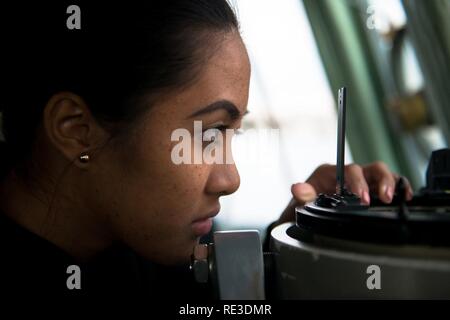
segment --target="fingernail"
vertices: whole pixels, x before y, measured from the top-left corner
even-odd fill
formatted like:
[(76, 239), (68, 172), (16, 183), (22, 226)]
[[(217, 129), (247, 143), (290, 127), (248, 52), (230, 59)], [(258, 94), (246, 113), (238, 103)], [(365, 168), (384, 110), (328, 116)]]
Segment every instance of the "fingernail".
[(386, 191), (385, 193), (389, 200), (392, 200), (393, 196), (393, 191), (392, 187), (388, 186), (386, 187)]
[(303, 186), (305, 185), (300, 184), (293, 184), (292, 187), (293, 187), (296, 185), (296, 191), (292, 190), (294, 197), (298, 202), (308, 202), (313, 201), (315, 197), (314, 193), (310, 190), (310, 188)]
[(301, 192), (300, 195), (302, 198), (312, 198), (316, 195), (314, 193), (309, 191), (310, 192)]
[(309, 195), (314, 193), (314, 191), (310, 189), (312, 188), (307, 185), (301, 184), (300, 183), (298, 187), (297, 187), (299, 192), (302, 194)]
[(370, 197), (368, 192), (366, 191), (364, 191), (363, 194), (363, 199), (364, 203), (369, 204), (370, 204)]

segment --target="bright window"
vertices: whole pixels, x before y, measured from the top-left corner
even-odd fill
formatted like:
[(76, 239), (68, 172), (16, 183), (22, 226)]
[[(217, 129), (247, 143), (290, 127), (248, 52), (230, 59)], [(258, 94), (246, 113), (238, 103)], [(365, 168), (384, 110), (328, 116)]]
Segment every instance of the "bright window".
[[(252, 73), (248, 108), (250, 112), (244, 124), (244, 129), (253, 128), (259, 129), (280, 128), (278, 143), (268, 143), (262, 147), (258, 144), (258, 156), (249, 162), (248, 143), (244, 143), (247, 133), (235, 138), (233, 145), (235, 160), (241, 176), (241, 187), (235, 194), (222, 198), (222, 213), (217, 217), (218, 229), (257, 228), (263, 229), (271, 222), (277, 219), (291, 198), (290, 187), (293, 183), (306, 180), (315, 168), (323, 163), (336, 163), (336, 118), (333, 94), (330, 89), (302, 3), (298, 0), (275, 1), (271, 0), (236, 0), (235, 4), (241, 27), (241, 31), (249, 53), (252, 65)], [(347, 149), (345, 162), (351, 162), (351, 156)]]

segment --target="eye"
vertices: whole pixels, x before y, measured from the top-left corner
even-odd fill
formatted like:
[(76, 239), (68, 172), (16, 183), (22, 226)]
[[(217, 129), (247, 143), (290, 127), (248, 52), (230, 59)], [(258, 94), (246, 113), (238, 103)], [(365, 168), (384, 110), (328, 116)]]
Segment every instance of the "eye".
[(218, 139), (220, 134), (223, 134), (226, 128), (225, 126), (218, 126), (220, 127), (215, 127), (207, 129), (203, 131), (202, 136), (203, 142), (216, 142)]
[(229, 128), (229, 127), (225, 125), (221, 125), (219, 126), (211, 129), (216, 129), (220, 131), (225, 132), (227, 128), (228, 130)]
[(222, 138), (225, 138), (228, 129), (233, 130), (233, 134), (235, 135), (239, 135), (243, 133), (243, 129), (234, 129), (229, 126), (225, 125), (218, 125), (218, 126), (207, 129), (203, 131), (203, 141), (209, 141), (214, 142), (218, 140), (220, 133), (222, 136)]

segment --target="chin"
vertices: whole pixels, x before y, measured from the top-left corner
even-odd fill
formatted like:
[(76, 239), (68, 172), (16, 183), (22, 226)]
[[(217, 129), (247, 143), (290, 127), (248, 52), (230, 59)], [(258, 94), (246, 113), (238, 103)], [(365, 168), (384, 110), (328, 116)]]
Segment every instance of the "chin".
[(192, 256), (194, 246), (197, 244), (197, 240), (189, 240), (191, 241), (186, 241), (182, 244), (173, 244), (165, 248), (159, 248), (159, 250), (150, 252), (146, 251), (137, 250), (137, 253), (149, 261), (163, 265), (170, 266), (189, 264)]
[(190, 251), (182, 252), (174, 252), (173, 251), (171, 255), (162, 255), (154, 259), (150, 259), (150, 260), (162, 265), (168, 266), (185, 265), (190, 263), (191, 259), (192, 250), (188, 250)]

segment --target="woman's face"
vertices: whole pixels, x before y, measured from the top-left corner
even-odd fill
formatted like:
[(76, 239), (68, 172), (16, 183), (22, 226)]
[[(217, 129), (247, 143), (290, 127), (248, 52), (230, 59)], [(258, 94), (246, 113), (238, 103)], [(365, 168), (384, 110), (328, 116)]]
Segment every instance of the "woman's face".
[[(239, 128), (248, 100), (250, 69), (248, 55), (240, 37), (237, 33), (230, 33), (225, 39), (218, 49), (204, 66), (200, 76), (194, 84), (181, 92), (169, 95), (162, 101), (152, 106), (139, 122), (139, 126), (131, 135), (129, 140), (123, 148), (107, 149), (98, 155), (96, 170), (92, 174), (88, 192), (90, 196), (89, 203), (94, 207), (96, 212), (103, 212), (114, 234), (142, 255), (154, 261), (166, 264), (182, 262), (188, 259), (199, 237), (207, 233), (211, 225), (211, 218), (220, 211), (219, 197), (236, 192), (240, 183), (238, 172), (234, 164), (220, 163), (175, 164), (173, 149), (183, 141), (183, 146), (192, 145), (192, 160), (194, 156), (194, 121), (201, 121), (202, 130), (218, 127)], [(172, 133), (178, 129), (187, 129), (192, 137), (188, 141), (184, 140), (172, 139)], [(230, 151), (231, 137), (224, 134), (223, 149), (223, 155)], [(210, 142), (196, 142), (201, 154)]]

